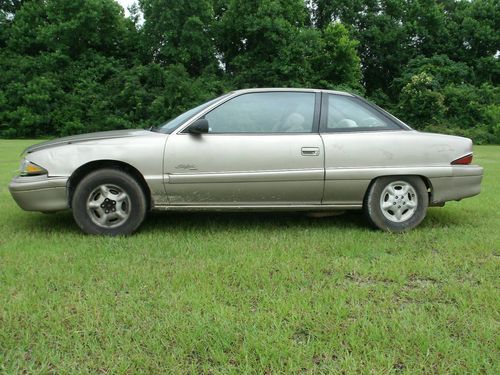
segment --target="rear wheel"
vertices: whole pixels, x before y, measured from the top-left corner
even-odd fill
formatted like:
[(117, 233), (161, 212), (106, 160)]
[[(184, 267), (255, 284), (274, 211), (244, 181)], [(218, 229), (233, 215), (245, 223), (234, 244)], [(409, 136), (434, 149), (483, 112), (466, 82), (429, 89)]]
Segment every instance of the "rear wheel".
[(393, 177), (382, 177), (377, 179), (371, 186), (365, 199), (364, 206), (365, 212), (372, 224), (380, 229), (392, 232), (401, 232), (412, 229), (418, 225), (425, 217), (428, 205), (428, 196), (427, 189), (421, 178), (414, 176), (395, 176)]
[(73, 216), (76, 222), (83, 231), (90, 234), (125, 235), (134, 232), (145, 218), (147, 207), (146, 199), (143, 191), (137, 181), (125, 172), (113, 169), (102, 169), (91, 173), (83, 178), (77, 186), (72, 199)]

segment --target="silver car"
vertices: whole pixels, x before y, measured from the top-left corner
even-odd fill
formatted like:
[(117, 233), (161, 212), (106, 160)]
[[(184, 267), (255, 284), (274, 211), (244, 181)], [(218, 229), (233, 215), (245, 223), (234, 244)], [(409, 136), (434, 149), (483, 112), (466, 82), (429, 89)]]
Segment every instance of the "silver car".
[(71, 208), (76, 222), (85, 233), (114, 235), (132, 233), (139, 227), (149, 210), (190, 211), (198, 210), (237, 211), (303, 211), (315, 213), (363, 209), (371, 223), (382, 230), (401, 232), (415, 227), (424, 219), (428, 206), (443, 206), (446, 201), (461, 199), (479, 194), (483, 168), (472, 164), (472, 141), (466, 138), (418, 132), (383, 110), (357, 96), (342, 92), (308, 89), (252, 89), (235, 91), (200, 105), (151, 130), (123, 130), (71, 136), (37, 144), (25, 150), (19, 175), (8, 185), (12, 196), (21, 208), (31, 211), (51, 212)]

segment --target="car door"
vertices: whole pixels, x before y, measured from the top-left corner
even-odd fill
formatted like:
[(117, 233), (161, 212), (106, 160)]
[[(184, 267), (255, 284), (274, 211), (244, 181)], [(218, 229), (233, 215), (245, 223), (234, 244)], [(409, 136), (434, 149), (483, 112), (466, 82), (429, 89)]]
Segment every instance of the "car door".
[(203, 116), (209, 123), (208, 134), (189, 134), (189, 127), (171, 134), (167, 140), (164, 158), (165, 185), (170, 205), (260, 206), (320, 204), (323, 192), (324, 172), (323, 143), (318, 133), (320, 94), (313, 92), (276, 91), (272, 92), (248, 92), (231, 97)]

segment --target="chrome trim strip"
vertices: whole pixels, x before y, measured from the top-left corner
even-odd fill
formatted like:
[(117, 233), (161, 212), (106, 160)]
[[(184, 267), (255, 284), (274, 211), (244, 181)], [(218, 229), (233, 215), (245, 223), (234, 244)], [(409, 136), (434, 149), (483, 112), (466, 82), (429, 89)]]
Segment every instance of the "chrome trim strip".
[(211, 183), (232, 182), (230, 183), (245, 182), (263, 182), (286, 181), (321, 181), (324, 177), (324, 168), (318, 168), (314, 169), (288, 170), (254, 171), (235, 172), (219, 173), (193, 173), (165, 174), (165, 183), (176, 184)]

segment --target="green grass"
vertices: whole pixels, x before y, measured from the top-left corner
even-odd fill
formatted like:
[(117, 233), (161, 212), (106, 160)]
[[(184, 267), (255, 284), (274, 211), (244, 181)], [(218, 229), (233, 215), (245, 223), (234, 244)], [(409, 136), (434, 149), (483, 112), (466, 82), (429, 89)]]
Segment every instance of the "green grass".
[(20, 151), (32, 141), (0, 141), (0, 373), (338, 373), (500, 373), (500, 146), (476, 147), (475, 161), (486, 168), (482, 195), (429, 210), (427, 218), (416, 230), (399, 236), (372, 230), (360, 214), (353, 213), (331, 218), (313, 219), (297, 214), (151, 214), (137, 235), (121, 239), (81, 235), (69, 212), (50, 215), (20, 211), (8, 193), (7, 184), (17, 168)]

